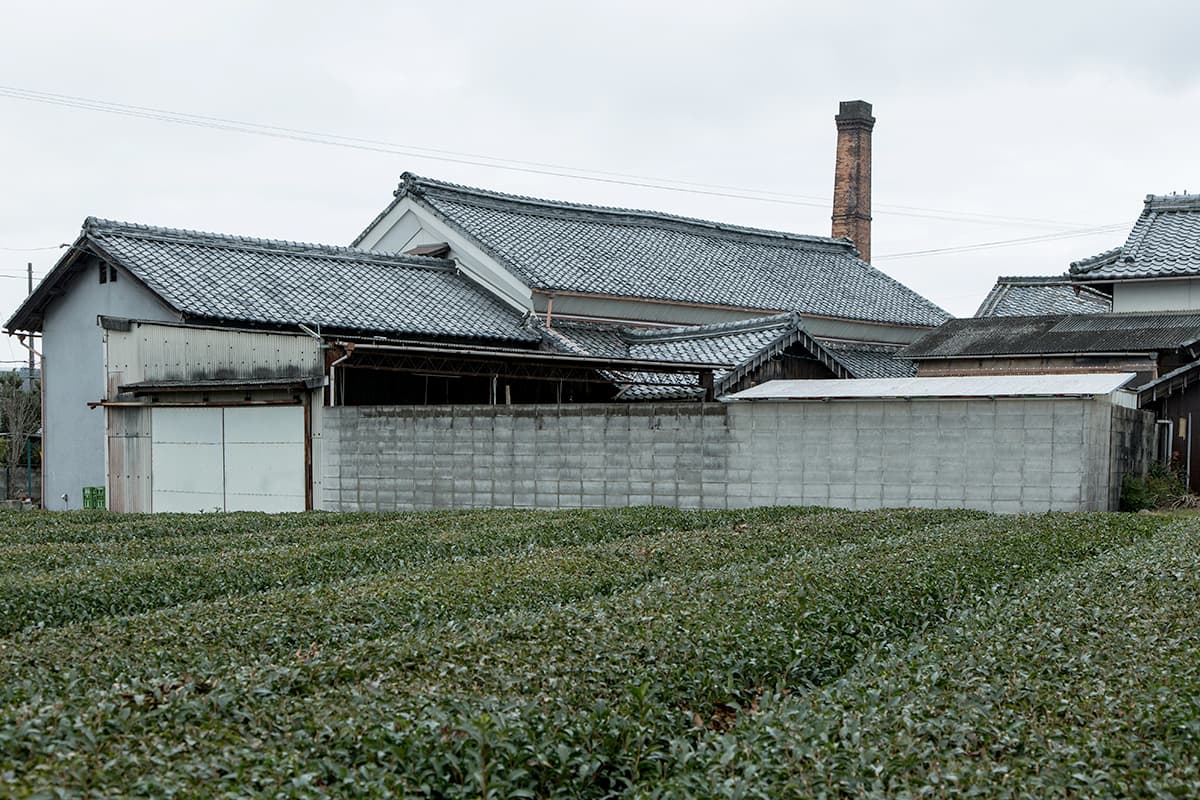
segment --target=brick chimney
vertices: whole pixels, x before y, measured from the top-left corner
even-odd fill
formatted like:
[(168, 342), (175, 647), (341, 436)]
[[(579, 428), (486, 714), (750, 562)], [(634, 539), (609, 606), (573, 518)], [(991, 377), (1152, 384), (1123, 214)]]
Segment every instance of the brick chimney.
[(842, 101), (836, 118), (837, 140), (832, 222), (832, 236), (849, 238), (858, 249), (863, 260), (870, 262), (871, 240), (871, 150), (872, 130), (875, 123), (870, 102), (858, 101)]

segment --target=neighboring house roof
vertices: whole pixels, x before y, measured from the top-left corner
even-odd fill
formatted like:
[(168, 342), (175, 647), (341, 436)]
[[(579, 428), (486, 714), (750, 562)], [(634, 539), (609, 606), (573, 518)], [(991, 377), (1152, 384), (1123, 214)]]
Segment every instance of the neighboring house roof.
[[(571, 322), (558, 323), (544, 331), (549, 344), (569, 352), (618, 358), (658, 359), (685, 362), (727, 363), (731, 369), (714, 372), (714, 389), (718, 395), (764, 363), (798, 342), (840, 378), (905, 377), (915, 373), (915, 363), (891, 357), (901, 348), (897, 345), (842, 341), (808, 335), (797, 314), (783, 314), (735, 322), (661, 329), (646, 329)], [(611, 373), (615, 383), (629, 382), (633, 378), (667, 386), (633, 385), (621, 395), (631, 399), (663, 399), (696, 395), (702, 391), (694, 382), (677, 375), (651, 376)]]
[(912, 326), (935, 326), (948, 318), (947, 312), (860, 259), (849, 240), (777, 232), (680, 217), (657, 212), (602, 207), (516, 196), (436, 181), (405, 173), (392, 205), (366, 230), (370, 231), (405, 196), (425, 206), (453, 228), (467, 236), (534, 289), (808, 314)]
[(998, 278), (996, 284), (975, 313), (975, 317), (1028, 316), (1054, 314), (1074, 314), (1103, 313), (1111, 311), (1111, 298), (1089, 287), (1074, 285), (1069, 275), (1056, 276), (1011, 276)]
[(1200, 195), (1185, 194), (1161, 196), (1149, 195), (1145, 198), (1143, 210), (1123, 246), (1071, 264), (1070, 273), (1075, 280), (1101, 282), (1136, 279), (1200, 276)]
[(1200, 383), (1200, 359), (1185, 364), (1139, 387), (1139, 406), (1144, 407), (1160, 399), (1184, 392), (1191, 388), (1194, 393), (1196, 385)]
[(8, 330), (40, 330), (45, 310), (59, 288), (81, 268), (79, 255), (89, 250), (127, 270), (171, 308), (190, 319), (293, 327), (300, 323), (336, 330), (536, 343), (541, 337), (523, 323), (522, 313), (505, 305), (460, 274), (451, 260), (384, 254), (342, 247), (260, 239), (131, 224), (88, 217), (79, 240), (7, 323)]
[(1190, 346), (1200, 342), (1200, 312), (1136, 313), (1015, 317), (990, 317), (955, 319), (928, 333), (898, 353), (902, 357), (916, 360), (971, 357), (1137, 353), (1150, 353)]

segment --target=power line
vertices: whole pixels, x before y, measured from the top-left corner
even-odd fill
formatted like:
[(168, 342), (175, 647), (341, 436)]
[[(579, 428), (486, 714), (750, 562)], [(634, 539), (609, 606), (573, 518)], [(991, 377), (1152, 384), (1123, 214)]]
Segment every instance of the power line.
[[(637, 187), (792, 205), (828, 208), (831, 198), (779, 192), (720, 184), (704, 183), (582, 168), (546, 162), (528, 161), (320, 132), (92, 99), (82, 97), (0, 85), (0, 96), (72, 108), (224, 131), (241, 133), (476, 166)], [(975, 223), (991, 222), (996, 224), (1037, 225), (1072, 228), (1079, 227), (1078, 223), (1023, 217), (1016, 217), (910, 206), (876, 204), (877, 213)]]
[(972, 244), (960, 246), (887, 254), (874, 257), (873, 261), (968, 252), (1027, 244), (1032, 244), (1090, 236), (1118, 231), (1127, 228), (1127, 223), (1117, 223), (1108, 225), (1068, 232)]

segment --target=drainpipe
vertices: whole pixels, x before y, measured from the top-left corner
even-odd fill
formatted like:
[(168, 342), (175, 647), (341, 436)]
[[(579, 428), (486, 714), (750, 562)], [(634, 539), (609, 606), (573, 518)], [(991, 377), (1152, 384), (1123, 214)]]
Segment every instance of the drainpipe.
[[(1165, 441), (1165, 447), (1161, 448), (1162, 451), (1157, 454), (1160, 462), (1166, 465), (1170, 464), (1170, 456), (1173, 439), (1173, 422), (1168, 419), (1160, 419), (1155, 421), (1156, 426), (1166, 426), (1167, 434)], [(1156, 437), (1156, 449), (1159, 449), (1159, 445), (1164, 441), (1161, 437)]]
[(330, 378), (330, 406), (338, 406), (338, 386), (336, 378), (336, 367), (350, 358), (355, 346), (353, 342), (343, 344), (344, 352), (342, 356), (331, 363), (329, 368)]
[(1192, 412), (1189, 412), (1187, 417), (1186, 456), (1186, 482), (1189, 489), (1193, 486), (1191, 482), (1192, 476), (1192, 471), (1191, 467), (1192, 457), (1192, 436), (1193, 432), (1192, 417)]
[(552, 320), (553, 304), (555, 296), (553, 293), (548, 296), (545, 324), (547, 329), (550, 329)]

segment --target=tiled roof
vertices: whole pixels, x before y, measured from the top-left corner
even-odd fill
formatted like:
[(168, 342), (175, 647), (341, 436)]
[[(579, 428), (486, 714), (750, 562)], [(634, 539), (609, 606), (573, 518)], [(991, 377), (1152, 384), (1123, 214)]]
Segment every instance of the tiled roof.
[[(83, 242), (125, 268), (176, 311), (194, 319), (291, 326), (301, 323), (336, 330), (537, 343), (541, 336), (524, 325), (521, 312), (504, 305), (457, 272), (454, 262), (424, 257), (383, 254), (341, 247), (259, 239), (137, 225), (88, 217), (83, 228)], [(53, 271), (44, 283), (51, 284), (55, 278)]]
[(855, 379), (913, 377), (916, 373), (916, 365), (913, 361), (895, 356), (903, 346), (840, 341), (831, 340), (817, 337), (817, 341), (835, 358), (844, 365)]
[[(807, 336), (797, 314), (782, 314), (734, 322), (663, 329), (645, 329), (570, 322), (557, 323), (545, 332), (549, 344), (567, 352), (612, 357), (729, 364), (731, 369), (714, 372), (714, 383), (717, 394), (772, 357), (799, 341), (840, 377), (853, 378), (879, 377), (905, 377), (915, 374), (915, 363), (892, 357), (901, 346), (846, 341)], [(621, 394), (626, 399), (667, 399), (700, 395), (702, 391), (692, 376), (611, 373), (611, 378), (618, 383), (633, 380), (669, 384), (665, 386), (633, 384)]]
[(1072, 314), (1103, 313), (1111, 310), (1111, 298), (1086, 286), (1073, 285), (1069, 275), (1042, 277), (1001, 277), (975, 313), (975, 317), (1028, 316), (1052, 314)]
[(849, 241), (742, 227), (645, 211), (600, 207), (515, 196), (430, 180), (405, 172), (395, 201), (412, 196), (517, 274), (533, 288), (800, 313), (917, 326), (935, 326), (949, 317), (942, 309), (860, 259)]
[(1200, 312), (1181, 313), (1159, 312), (1082, 315), (1059, 315), (1020, 317), (988, 317), (955, 319), (930, 332), (899, 352), (900, 357), (916, 359), (1009, 355), (1058, 355), (1120, 353), (1149, 353), (1180, 348), (1200, 342)]
[(1148, 195), (1142, 212), (1122, 247), (1070, 264), (1070, 274), (1078, 280), (1101, 281), (1146, 278), (1200, 276), (1200, 195), (1185, 194), (1161, 196)]

